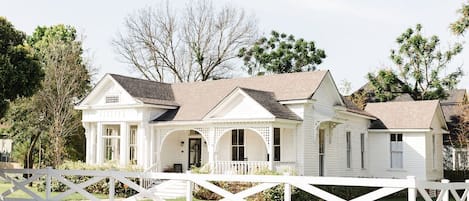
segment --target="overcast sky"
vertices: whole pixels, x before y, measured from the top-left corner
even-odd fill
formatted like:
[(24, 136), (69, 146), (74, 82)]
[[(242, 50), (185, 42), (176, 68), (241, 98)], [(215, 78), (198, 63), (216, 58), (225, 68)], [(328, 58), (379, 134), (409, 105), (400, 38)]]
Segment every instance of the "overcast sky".
[[(272, 30), (276, 30), (314, 41), (318, 47), (325, 50), (327, 57), (319, 67), (321, 69), (329, 69), (338, 84), (344, 79), (350, 81), (354, 90), (366, 82), (365, 76), (367, 72), (375, 71), (379, 68), (392, 66), (389, 57), (390, 48), (396, 48), (395, 39), (408, 28), (418, 23), (423, 24), (425, 35), (439, 35), (444, 48), (456, 41), (467, 41), (464, 46), (466, 50), (450, 64), (450, 72), (460, 65), (469, 75), (469, 36), (463, 37), (457, 37), (452, 35), (449, 30), (449, 24), (457, 19), (457, 11), (464, 1), (456, 0), (392, 0), (243, 0), (215, 0), (215, 4), (223, 4), (227, 2), (234, 6), (243, 8), (256, 16), (261, 32), (268, 34)], [(160, 1), (142, 0), (124, 0), (102, 1), (91, 0), (71, 1), (57, 0), (37, 1), (15, 0), (13, 1), (3, 1), (0, 7), (0, 15), (4, 16), (14, 24), (16, 28), (31, 34), (36, 26), (41, 25), (70, 24), (74, 26), (86, 37), (84, 43), (87, 53), (92, 59), (92, 63), (99, 71), (96, 79), (100, 79), (105, 73), (115, 73), (136, 76), (127, 65), (119, 62), (118, 56), (113, 49), (111, 41), (119, 29), (123, 28), (122, 24), (125, 17), (137, 9), (150, 5), (155, 5)], [(469, 88), (469, 76), (465, 75), (458, 87)], [(170, 0), (177, 6), (184, 6), (186, 0)]]

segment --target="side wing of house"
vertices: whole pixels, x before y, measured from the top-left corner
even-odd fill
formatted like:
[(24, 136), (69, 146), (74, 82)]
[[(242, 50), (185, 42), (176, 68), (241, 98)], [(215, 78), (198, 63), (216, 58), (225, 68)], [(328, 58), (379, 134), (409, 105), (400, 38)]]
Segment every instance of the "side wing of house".
[(441, 108), (438, 101), (413, 101), (411, 102), (375, 103), (367, 105), (367, 111), (377, 116), (380, 120), (373, 123), (369, 130), (370, 176), (375, 177), (404, 178), (407, 176), (415, 176), (420, 180), (440, 180), (443, 176), (442, 166), (443, 164), (442, 153), (443, 139), (442, 134), (446, 132), (446, 127)]
[[(366, 137), (368, 122), (368, 118), (358, 115), (354, 115), (346, 111), (346, 107), (330, 73), (326, 73), (320, 85), (313, 95), (310, 102), (302, 104), (302, 108), (297, 105), (291, 105), (287, 106), (293, 111), (304, 116), (303, 124), (298, 128), (297, 149), (297, 161), (303, 161), (299, 165), (299, 170), (304, 172), (304, 175), (325, 176), (365, 176), (366, 173), (361, 169), (361, 142), (365, 142), (360, 140), (362, 134)], [(349, 132), (349, 148), (352, 148), (347, 150), (347, 143), (346, 136)], [(347, 155), (349, 160), (351, 165), (347, 167)]]
[(142, 166), (149, 166), (145, 164), (151, 156), (150, 147), (150, 134), (149, 121), (154, 117), (162, 114), (167, 110), (157, 106), (146, 104), (131, 95), (128, 90), (124, 88), (110, 75), (106, 75), (96, 86), (84, 100), (75, 108), (83, 111), (82, 120), (85, 130), (87, 151), (86, 156), (86, 162), (90, 164), (101, 164), (107, 162), (114, 162), (121, 165), (134, 164)]

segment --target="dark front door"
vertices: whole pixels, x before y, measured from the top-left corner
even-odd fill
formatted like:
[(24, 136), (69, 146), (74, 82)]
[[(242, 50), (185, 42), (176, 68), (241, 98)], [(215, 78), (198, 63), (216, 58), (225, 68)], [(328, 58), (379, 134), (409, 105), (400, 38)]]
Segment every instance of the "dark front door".
[(192, 138), (190, 139), (189, 140), (189, 162), (188, 166), (189, 170), (191, 167), (201, 167), (201, 139), (199, 138)]

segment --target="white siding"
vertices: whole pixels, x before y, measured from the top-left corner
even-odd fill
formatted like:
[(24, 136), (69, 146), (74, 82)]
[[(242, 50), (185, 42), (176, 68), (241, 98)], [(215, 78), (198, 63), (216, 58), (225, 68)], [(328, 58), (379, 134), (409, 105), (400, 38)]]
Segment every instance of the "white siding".
[(294, 162), (296, 159), (296, 151), (297, 147), (295, 143), (296, 134), (295, 129), (290, 129), (282, 128), (281, 131), (281, 141), (280, 139), (281, 147), (281, 161), (288, 162)]
[[(342, 124), (337, 125), (331, 132), (326, 132), (327, 135), (326, 140), (326, 162), (327, 176), (368, 176), (368, 157), (369, 155), (366, 141), (367, 137), (367, 132), (368, 120), (356, 117), (348, 116), (348, 121)], [(350, 131), (351, 135), (351, 167), (347, 168), (346, 131)], [(365, 168), (361, 169), (361, 149), (360, 134), (365, 133)]]
[[(114, 82), (110, 79), (106, 79), (108, 80), (102, 80), (105, 81), (105, 82), (102, 87), (99, 91), (99, 93), (95, 93), (96, 95), (89, 100), (86, 104), (87, 105), (99, 106), (106, 105), (124, 105), (135, 104), (137, 103), (132, 96), (131, 96), (119, 85)], [(118, 96), (119, 98), (119, 102), (117, 103), (105, 103), (105, 100), (106, 96)]]
[[(187, 152), (187, 148), (188, 140), (187, 142), (188, 131), (175, 131), (166, 137), (161, 148), (161, 158), (162, 168), (164, 169), (168, 168), (172, 168), (174, 163), (181, 163), (183, 166), (183, 170), (187, 170), (187, 158), (188, 160)], [(184, 145), (181, 146), (181, 141), (184, 141)]]
[(389, 133), (369, 133), (369, 152), (371, 161), (370, 162), (370, 177), (377, 177), (404, 178), (407, 176), (412, 175), (417, 177), (417, 179), (426, 180), (426, 165), (425, 161), (426, 151), (426, 133), (403, 133), (403, 169), (390, 169), (390, 137)]
[(290, 104), (286, 105), (290, 110), (298, 116), (298, 117), (303, 118), (304, 114), (304, 106), (305, 108), (304, 104)]
[[(438, 115), (435, 115), (432, 121), (432, 132), (430, 132), (426, 135), (427, 141), (426, 145), (427, 145), (426, 165), (427, 167), (426, 171), (428, 180), (441, 180), (443, 177), (443, 139), (441, 125)], [(435, 137), (435, 158), (433, 158), (433, 144), (432, 135), (436, 136)], [(437, 160), (434, 163), (433, 159)]]
[(318, 155), (317, 157), (318, 151), (317, 140), (313, 139), (313, 135), (316, 135), (313, 126), (313, 109), (311, 104), (305, 104), (303, 124), (302, 122), (300, 129), (298, 129), (299, 133), (297, 140), (298, 148), (299, 150), (297, 155), (297, 159), (299, 171), (297, 172), (301, 175), (310, 176), (318, 176)]

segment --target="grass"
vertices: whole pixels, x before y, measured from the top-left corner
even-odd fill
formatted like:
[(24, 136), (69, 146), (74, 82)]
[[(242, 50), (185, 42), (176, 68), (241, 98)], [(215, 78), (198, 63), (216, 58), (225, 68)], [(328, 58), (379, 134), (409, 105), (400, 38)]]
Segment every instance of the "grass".
[[(7, 198), (16, 198), (31, 199), (31, 196), (24, 192), (20, 190), (17, 190), (11, 194), (6, 197)], [(87, 200), (87, 198), (77, 193), (75, 193), (68, 196), (64, 199), (62, 200)], [(13, 185), (9, 183), (0, 183), (0, 194), (11, 189), (12, 189)], [(34, 188), (26, 187), (30, 190), (38, 195), (43, 198), (45, 198), (45, 192), (39, 192)], [(92, 194), (96, 197), (100, 199), (105, 199), (109, 196), (102, 194)], [(56, 192), (52, 192), (50, 196), (54, 197), (56, 196), (61, 193)]]

